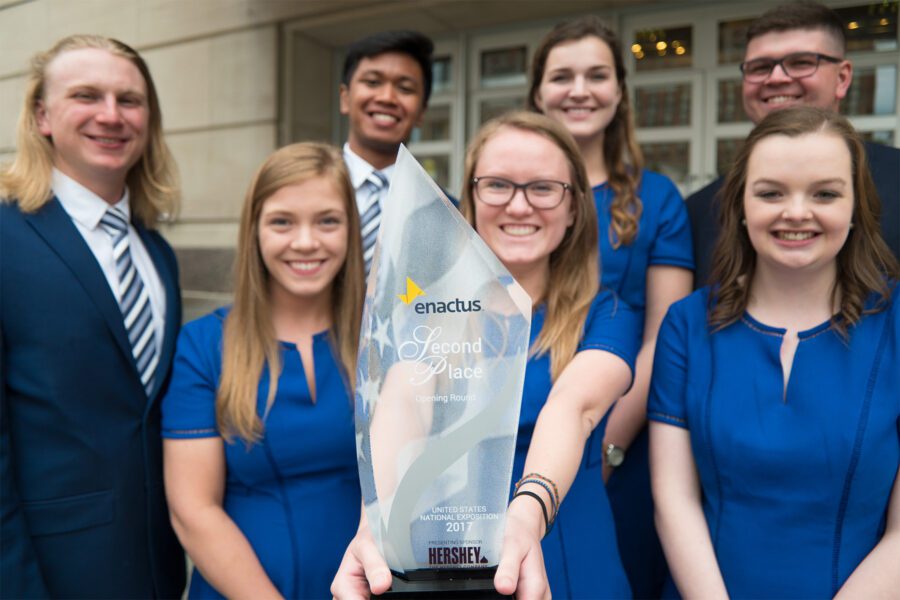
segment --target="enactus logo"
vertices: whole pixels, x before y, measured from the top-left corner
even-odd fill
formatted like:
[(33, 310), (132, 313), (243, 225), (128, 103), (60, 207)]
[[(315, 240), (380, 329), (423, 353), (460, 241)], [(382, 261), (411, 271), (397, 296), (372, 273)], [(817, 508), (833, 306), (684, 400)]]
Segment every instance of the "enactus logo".
[[(455, 298), (447, 301), (419, 301), (414, 304), (414, 309), (417, 314), (434, 314), (480, 312), (482, 309), (480, 300), (464, 300), (459, 298)], [(426, 295), (425, 291), (415, 282), (407, 276), (406, 281), (406, 294), (398, 294), (398, 298), (407, 305), (411, 304), (418, 298)]]
[[(444, 327), (436, 324), (421, 324), (412, 328), (408, 338), (397, 346), (398, 358), (415, 364), (412, 383), (421, 384), (440, 374), (444, 374), (449, 379), (454, 380), (483, 378), (484, 372), (477, 357), (483, 353), (483, 342), (480, 336), (473, 339), (455, 340), (447, 340), (444, 336)], [(406, 282), (406, 292), (397, 296), (405, 305), (412, 306), (418, 315), (450, 313), (470, 313), (482, 311), (481, 302), (477, 300), (465, 300), (458, 298), (446, 301), (420, 300), (427, 297), (426, 291), (408, 276)], [(417, 401), (442, 402), (472, 400), (468, 394), (433, 395), (416, 395)], [(454, 337), (454, 331), (447, 337)]]

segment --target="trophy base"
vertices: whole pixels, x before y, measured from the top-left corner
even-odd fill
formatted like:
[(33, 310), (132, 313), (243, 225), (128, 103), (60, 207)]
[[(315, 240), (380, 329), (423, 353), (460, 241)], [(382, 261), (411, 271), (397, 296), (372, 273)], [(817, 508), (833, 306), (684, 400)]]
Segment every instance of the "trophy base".
[(408, 599), (424, 597), (447, 600), (454, 599), (478, 600), (483, 599), (511, 599), (512, 596), (503, 595), (496, 591), (493, 585), (493, 577), (496, 571), (496, 567), (479, 569), (423, 569), (409, 572), (403, 575), (393, 573), (391, 590), (381, 595), (372, 597), (384, 599)]

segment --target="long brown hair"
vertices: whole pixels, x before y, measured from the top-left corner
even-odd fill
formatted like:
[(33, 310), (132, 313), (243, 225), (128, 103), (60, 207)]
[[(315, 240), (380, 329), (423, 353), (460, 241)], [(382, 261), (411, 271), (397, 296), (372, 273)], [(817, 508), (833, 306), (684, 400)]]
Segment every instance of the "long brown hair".
[(180, 191), (175, 163), (163, 137), (162, 118), (157, 92), (148, 67), (137, 51), (120, 41), (97, 35), (72, 35), (59, 40), (51, 49), (38, 53), (32, 58), (26, 84), (25, 100), (19, 119), (17, 133), (17, 152), (12, 163), (0, 171), (0, 197), (8, 201), (16, 201), (23, 212), (36, 212), (53, 198), (50, 186), (54, 152), (52, 140), (40, 133), (36, 113), (38, 104), (45, 99), (48, 68), (55, 58), (66, 52), (89, 48), (104, 50), (129, 61), (138, 69), (146, 84), (149, 113), (147, 145), (138, 161), (128, 172), (126, 182), (130, 191), (130, 204), (132, 215), (146, 227), (153, 228), (160, 219), (175, 219), (180, 198)]
[(358, 213), (348, 172), (338, 149), (321, 143), (298, 143), (283, 147), (269, 156), (255, 174), (246, 195), (241, 217), (235, 267), (235, 299), (224, 325), (222, 348), (222, 372), (217, 393), (216, 406), (218, 429), (228, 441), (235, 435), (249, 443), (260, 438), (264, 426), (257, 414), (257, 389), (263, 369), (267, 366), (270, 380), (266, 405), (266, 413), (274, 402), (281, 365), (279, 346), (272, 326), (269, 290), (269, 274), (262, 260), (259, 244), (259, 219), (265, 201), (281, 188), (321, 177), (330, 179), (341, 193), (348, 220), (347, 258), (332, 284), (332, 325), (330, 336), (349, 387), (353, 387), (364, 290), (363, 262)]
[(614, 32), (597, 16), (587, 15), (557, 25), (542, 40), (534, 54), (531, 67), (531, 81), (528, 96), (528, 106), (532, 111), (541, 112), (535, 100), (542, 82), (548, 57), (552, 49), (561, 43), (595, 37), (607, 44), (613, 56), (616, 78), (622, 96), (615, 114), (605, 131), (603, 139), (603, 156), (610, 186), (616, 195), (609, 209), (611, 214), (609, 237), (613, 248), (631, 244), (637, 236), (639, 220), (644, 207), (637, 193), (645, 160), (636, 139), (631, 103), (626, 81), (627, 73), (625, 69), (620, 41)]
[(714, 331), (720, 329), (739, 319), (746, 309), (749, 299), (749, 284), (755, 272), (756, 254), (742, 221), (744, 214), (744, 198), (749, 158), (759, 141), (772, 135), (781, 135), (793, 138), (814, 133), (833, 134), (845, 142), (850, 152), (854, 193), (853, 228), (836, 258), (838, 272), (832, 294), (840, 303), (840, 310), (833, 320), (833, 325), (842, 336), (846, 336), (848, 326), (855, 324), (864, 312), (865, 301), (870, 294), (878, 293), (881, 300), (873, 310), (881, 310), (890, 298), (889, 278), (898, 278), (898, 264), (882, 237), (879, 225), (880, 202), (868, 168), (864, 144), (848, 121), (837, 113), (813, 107), (797, 107), (772, 112), (755, 127), (740, 150), (719, 197), (720, 207), (720, 232), (713, 252), (711, 281), (717, 288), (711, 299), (709, 322)]
[(586, 172), (578, 147), (571, 135), (561, 124), (539, 113), (516, 111), (497, 117), (483, 125), (469, 145), (466, 153), (464, 183), (461, 201), (461, 212), (471, 225), (475, 226), (474, 194), (472, 180), (484, 146), (491, 138), (505, 129), (517, 129), (535, 133), (554, 143), (564, 154), (569, 165), (571, 184), (573, 223), (567, 230), (560, 244), (550, 255), (550, 273), (544, 298), (533, 301), (546, 301), (546, 315), (544, 327), (532, 347), (532, 356), (550, 352), (551, 376), (554, 381), (574, 356), (583, 333), (585, 323), (591, 304), (599, 289), (598, 262), (598, 228), (595, 208)]

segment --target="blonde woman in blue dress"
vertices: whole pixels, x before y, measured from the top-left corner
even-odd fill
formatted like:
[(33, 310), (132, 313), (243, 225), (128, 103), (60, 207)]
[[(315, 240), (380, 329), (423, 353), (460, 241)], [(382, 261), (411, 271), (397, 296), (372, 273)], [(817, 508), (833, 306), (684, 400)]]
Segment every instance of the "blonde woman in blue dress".
[(190, 598), (324, 598), (344, 548), (355, 530), (360, 500), (351, 396), (363, 296), (363, 265), (357, 209), (345, 166), (338, 150), (322, 144), (306, 143), (287, 146), (273, 153), (258, 170), (247, 195), (240, 223), (234, 304), (184, 326), (178, 342), (171, 385), (162, 405), (166, 491), (175, 531), (195, 565)]

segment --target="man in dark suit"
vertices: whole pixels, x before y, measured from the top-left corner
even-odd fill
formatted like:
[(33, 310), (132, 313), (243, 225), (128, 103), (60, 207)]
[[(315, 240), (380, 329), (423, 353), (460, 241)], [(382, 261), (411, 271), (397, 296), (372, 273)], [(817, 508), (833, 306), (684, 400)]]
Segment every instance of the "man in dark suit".
[[(742, 92), (744, 110), (755, 125), (771, 112), (788, 106), (807, 105), (837, 111), (852, 82), (852, 64), (845, 59), (846, 45), (843, 23), (833, 10), (814, 2), (798, 2), (777, 7), (765, 13), (748, 28), (745, 55), (741, 68), (743, 77)], [(895, 255), (900, 257), (900, 149), (866, 142), (868, 162), (881, 200), (881, 222), (883, 236)], [(687, 198), (688, 212), (691, 220), (696, 268), (695, 288), (707, 284), (711, 268), (711, 256), (719, 227), (715, 197), (725, 181), (722, 177)]]
[(171, 248), (153, 228), (161, 216), (174, 214), (178, 191), (172, 158), (164, 142), (158, 98), (147, 66), (136, 52), (121, 42), (97, 36), (70, 36), (32, 60), (14, 161), (0, 172), (0, 395), (0, 545), (0, 597), (168, 598), (181, 596), (185, 575), (184, 556), (170, 527), (162, 482), (159, 400), (165, 388), (181, 315), (176, 261)]

